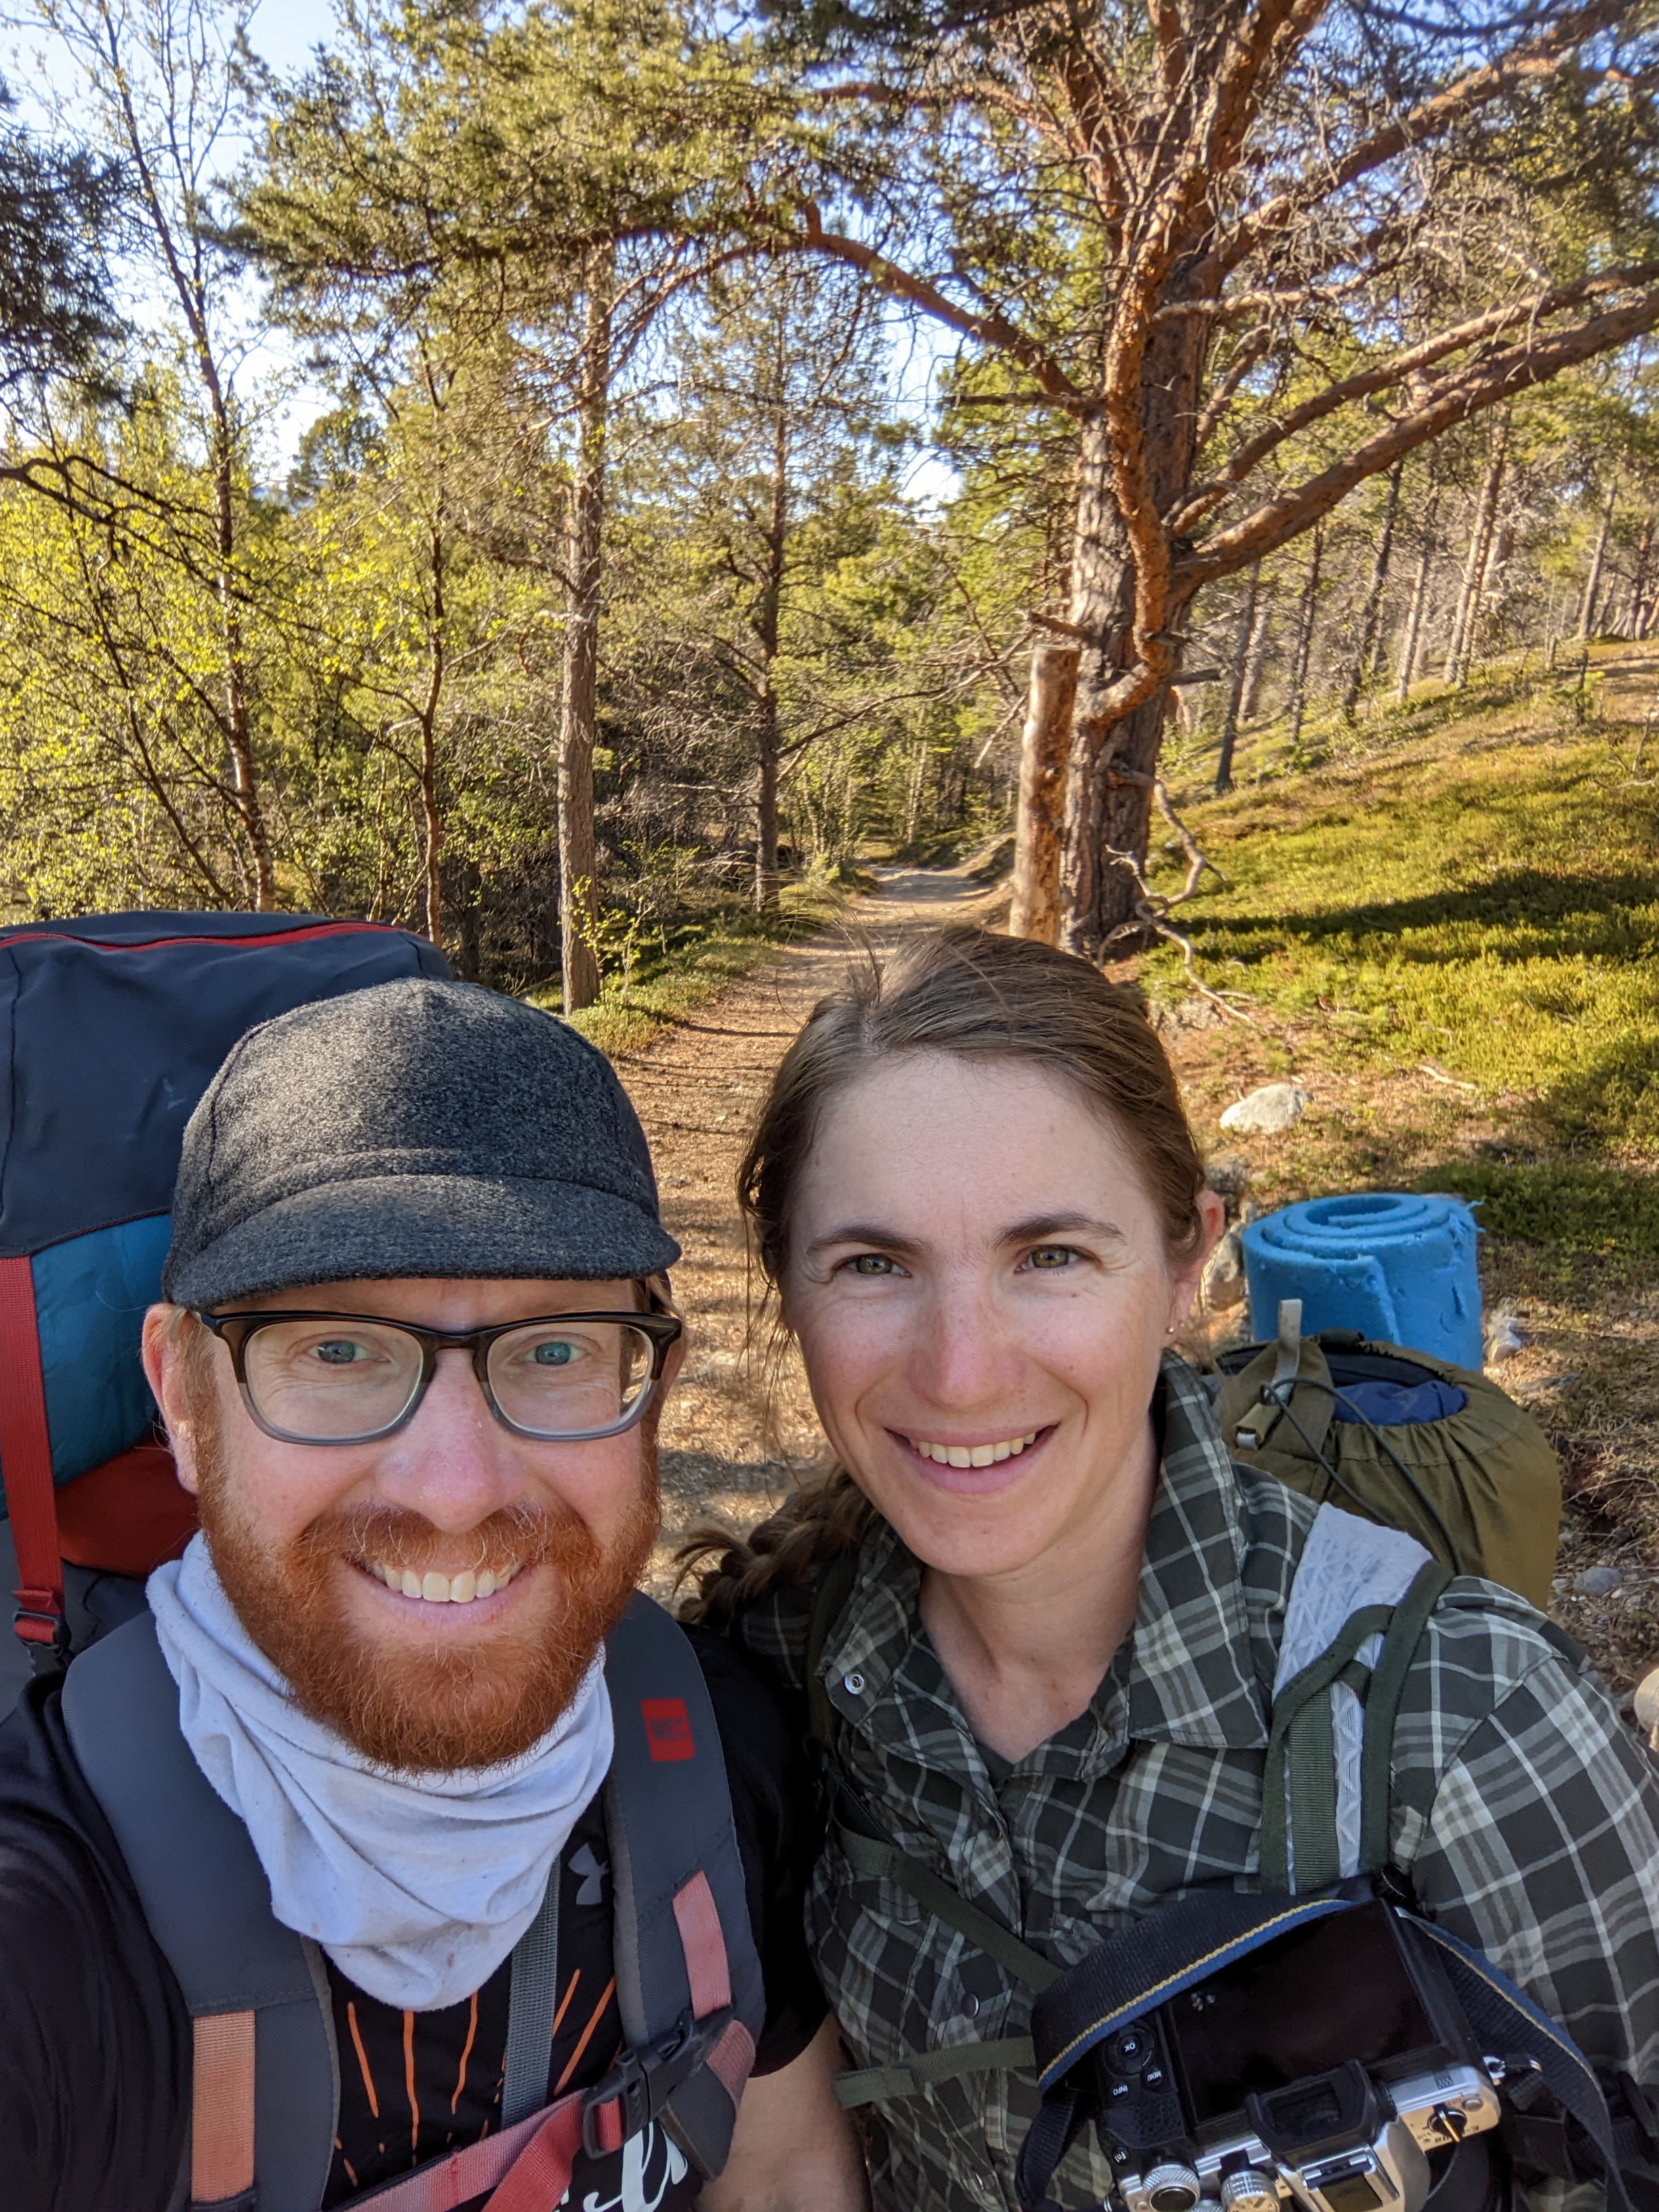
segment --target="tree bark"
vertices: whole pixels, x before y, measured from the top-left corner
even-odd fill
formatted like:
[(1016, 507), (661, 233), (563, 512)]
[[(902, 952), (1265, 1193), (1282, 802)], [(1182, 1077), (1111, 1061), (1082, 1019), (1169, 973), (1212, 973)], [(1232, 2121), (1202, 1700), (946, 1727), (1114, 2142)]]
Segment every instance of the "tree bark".
[(1646, 636), (1649, 617), (1650, 585), (1654, 540), (1654, 523), (1650, 518), (1644, 520), (1638, 544), (1631, 589), (1629, 626), (1632, 640), (1639, 641)]
[(1407, 702), (1416, 676), (1430, 582), (1437, 548), (1433, 528), (1436, 501), (1431, 500), (1429, 514), (1425, 517), (1417, 568), (1413, 579), (1400, 649), (1395, 686), (1395, 697), (1401, 705)]
[(1591, 637), (1615, 505), (1618, 488), (1616, 480), (1609, 489), (1602, 514), (1582, 599), (1576, 636), (1578, 642), (1588, 642)]
[(1288, 706), (1290, 719), (1290, 746), (1293, 756), (1299, 746), (1305, 713), (1308, 674), (1322, 566), (1323, 523), (1315, 526), (1307, 573), (1299, 604)]
[(1460, 687), (1465, 683), (1475, 639), (1493, 530), (1505, 471), (1510, 422), (1508, 408), (1499, 414), (1493, 426), (1487, 467), (1479, 497), (1444, 672), (1444, 682)]
[(1233, 672), (1219, 743), (1214, 790), (1218, 796), (1231, 790), (1233, 757), (1249, 673), (1251, 654), (1255, 641), (1256, 618), (1260, 596), (1261, 562), (1253, 562), (1248, 573), (1245, 600), (1241, 612)]
[[(1133, 638), (1136, 580), (1129, 540), (1118, 501), (1113, 436), (1104, 407), (1085, 416), (1080, 428), (1069, 613), (1081, 645), (1061, 866), (1062, 940), (1067, 949), (1093, 958), (1134, 915), (1140, 896), (1129, 861), (1143, 866), (1147, 851), (1152, 787), (1170, 696), (1166, 683), (1125, 714), (1115, 711), (1109, 696), (1117, 679), (1137, 663)], [(1154, 326), (1141, 362), (1138, 419), (1152, 506), (1158, 517), (1170, 513), (1190, 481), (1208, 342), (1208, 317), (1177, 314)], [(1198, 584), (1170, 586), (1164, 602), (1164, 635), (1177, 636)], [(1179, 301), (1185, 280), (1178, 271), (1165, 289), (1165, 301)]]
[(754, 897), (757, 911), (776, 908), (779, 900), (778, 817), (779, 719), (775, 671), (781, 642), (781, 618), (788, 527), (789, 431), (781, 340), (779, 336), (769, 507), (765, 543), (765, 571), (757, 622), (757, 635), (763, 660), (757, 732), (757, 824)]
[(1261, 681), (1267, 661), (1267, 652), (1273, 611), (1274, 594), (1271, 579), (1267, 588), (1261, 596), (1254, 632), (1248, 652), (1239, 714), (1240, 728), (1247, 726), (1256, 718)]
[(1080, 653), (1079, 646), (1041, 641), (1032, 649), (1028, 714), (1023, 734), (1010, 934), (1057, 945), (1061, 936), (1060, 870), (1066, 771), (1070, 757)]
[(1403, 455), (1389, 472), (1385, 503), (1370, 578), (1362, 613), (1357, 645), (1340, 707), (1345, 718), (1352, 719), (1362, 689), (1371, 672), (1380, 625), (1382, 600), (1389, 577), (1404, 463)]
[(420, 716), (421, 749), (420, 784), (423, 823), (424, 922), (426, 937), (435, 945), (441, 945), (444, 923), (441, 871), (444, 826), (437, 786), (437, 731), (447, 669), (444, 542), (441, 527), (433, 529), (429, 540), (432, 581), (431, 620), (428, 639), (428, 683)]
[(224, 712), (233, 805), (252, 866), (255, 886), (254, 907), (258, 912), (275, 908), (277, 899), (274, 859), (258, 788), (253, 746), (245, 644), (235, 580), (234, 430), (216, 369), (203, 348), (203, 367), (212, 411), (219, 596), (223, 654)]
[(599, 995), (597, 853), (594, 822), (593, 757), (597, 710), (598, 662), (615, 248), (609, 244), (592, 249), (588, 257), (578, 404), (578, 444), (565, 535), (567, 610), (559, 763), (558, 814), (562, 998), (566, 1012), (588, 1006)]

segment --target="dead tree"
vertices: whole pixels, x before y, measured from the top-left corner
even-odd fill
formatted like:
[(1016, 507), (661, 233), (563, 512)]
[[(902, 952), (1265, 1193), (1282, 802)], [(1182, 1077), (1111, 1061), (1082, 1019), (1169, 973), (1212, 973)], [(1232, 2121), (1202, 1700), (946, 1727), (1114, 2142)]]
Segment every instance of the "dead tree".
[(1355, 648), (1340, 703), (1344, 718), (1353, 717), (1362, 689), (1372, 672), (1384, 593), (1388, 583), (1404, 465), (1403, 456), (1389, 471), (1386, 498)]
[(1473, 520), (1468, 556), (1444, 670), (1444, 681), (1449, 685), (1462, 685), (1466, 680), (1479, 620), (1507, 459), (1509, 420), (1507, 410), (1494, 424), (1486, 468)]
[(1250, 672), (1251, 655), (1256, 639), (1258, 605), (1260, 601), (1261, 563), (1256, 561), (1249, 570), (1244, 602), (1241, 611), (1233, 672), (1220, 738), (1214, 788), (1218, 796), (1231, 790), (1233, 756)]
[(1288, 702), (1290, 751), (1293, 759), (1299, 751), (1306, 707), (1307, 684), (1322, 575), (1324, 535), (1322, 524), (1314, 529), (1308, 567), (1298, 605)]
[(1618, 485), (1616, 478), (1609, 487), (1602, 512), (1580, 604), (1576, 637), (1579, 643), (1588, 642), (1595, 634), (1595, 617), (1600, 598), (1602, 578), (1617, 498)]
[(1010, 933), (1054, 945), (1060, 940), (1060, 835), (1064, 786), (1069, 757), (1079, 659), (1079, 646), (1044, 641), (1036, 644), (1031, 653), (1030, 700), (1023, 735)]
[(1406, 704), (1417, 674), (1431, 580), (1437, 548), (1435, 525), (1439, 497), (1437, 490), (1431, 494), (1428, 511), (1423, 520), (1421, 538), (1400, 644), (1395, 679), (1395, 696), (1400, 704)]

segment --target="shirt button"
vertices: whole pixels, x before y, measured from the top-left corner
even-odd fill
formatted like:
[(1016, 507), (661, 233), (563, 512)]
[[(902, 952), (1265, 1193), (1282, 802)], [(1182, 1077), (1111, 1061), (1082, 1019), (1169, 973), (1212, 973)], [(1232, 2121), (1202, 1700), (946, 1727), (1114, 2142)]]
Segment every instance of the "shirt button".
[(843, 1678), (843, 1687), (848, 1693), (854, 1696), (861, 1695), (866, 1686), (865, 1677), (859, 1672), (849, 1672)]

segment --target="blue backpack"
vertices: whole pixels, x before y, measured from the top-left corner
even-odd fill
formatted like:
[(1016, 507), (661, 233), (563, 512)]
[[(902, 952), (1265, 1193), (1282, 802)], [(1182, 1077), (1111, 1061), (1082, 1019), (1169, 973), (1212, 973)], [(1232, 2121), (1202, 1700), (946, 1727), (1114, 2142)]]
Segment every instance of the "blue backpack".
[(144, 1310), (158, 1298), (185, 1122), (228, 1050), (250, 1027), (303, 1004), (409, 975), (449, 976), (450, 966), (435, 945), (379, 923), (266, 915), (134, 913), (30, 925), (0, 932), (0, 1473), (19, 1569), (15, 1629), (40, 1671), (57, 1671), (71, 1649), (142, 1607), (141, 1577), (183, 1548), (194, 1528), (194, 1504), (178, 1486), (137, 1354)]

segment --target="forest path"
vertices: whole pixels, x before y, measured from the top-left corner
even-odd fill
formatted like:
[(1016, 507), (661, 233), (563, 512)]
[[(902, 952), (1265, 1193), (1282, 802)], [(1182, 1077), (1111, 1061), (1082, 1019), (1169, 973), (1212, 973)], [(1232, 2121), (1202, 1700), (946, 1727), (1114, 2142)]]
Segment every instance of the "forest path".
[(814, 1003), (836, 988), (851, 961), (867, 951), (889, 951), (908, 933), (951, 920), (982, 920), (997, 913), (1008, 895), (956, 870), (877, 870), (878, 890), (856, 900), (838, 927), (787, 947), (726, 994), (699, 1008), (644, 1051), (615, 1059), (652, 1145), (666, 1224), (684, 1249), (673, 1277), (677, 1302), (687, 1318), (689, 1346), (683, 1374), (665, 1414), (661, 1435), (665, 1524), (659, 1571), (681, 1534), (708, 1516), (749, 1526), (781, 1502), (795, 1469), (816, 1458), (822, 1443), (799, 1367), (793, 1358), (767, 1360), (763, 1331), (750, 1346), (748, 1267), (733, 1184), (743, 1150), (767, 1082)]

